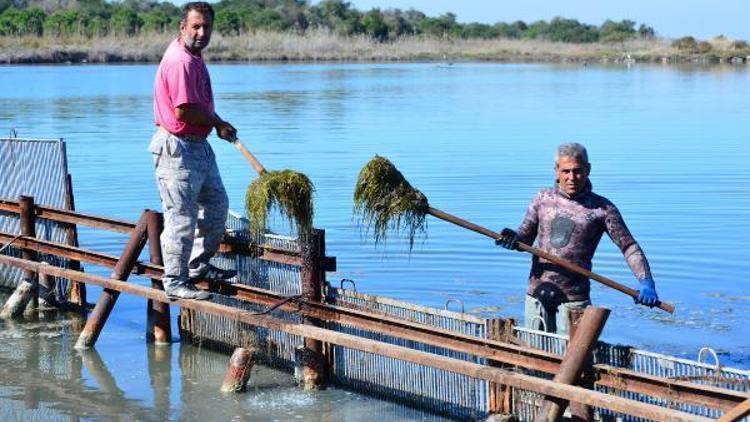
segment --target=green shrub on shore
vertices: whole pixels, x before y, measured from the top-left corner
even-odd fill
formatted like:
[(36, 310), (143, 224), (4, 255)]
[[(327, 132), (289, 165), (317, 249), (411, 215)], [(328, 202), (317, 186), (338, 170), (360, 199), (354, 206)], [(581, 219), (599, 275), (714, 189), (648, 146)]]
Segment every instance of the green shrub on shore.
[[(314, 4), (301, 0), (221, 0), (215, 4), (215, 39), (208, 55), (217, 60), (439, 60), (449, 56), (452, 60), (540, 60), (544, 61), (583, 60), (616, 61), (626, 57), (642, 60), (686, 59), (719, 60), (724, 57), (744, 61), (750, 52), (747, 41), (719, 37), (705, 42), (686, 36), (673, 42), (658, 39), (652, 27), (629, 20), (616, 21), (608, 20), (597, 26), (561, 17), (547, 21), (486, 24), (458, 22), (451, 12), (433, 18), (417, 10), (377, 9), (361, 12), (344, 0), (324, 0)], [(162, 53), (161, 47), (154, 49), (146, 40), (156, 40), (157, 46), (165, 44), (177, 34), (180, 9), (174, 3), (151, 0), (125, 0), (113, 3), (100, 0), (0, 0), (0, 61), (8, 63), (22, 62), (109, 61), (157, 61)], [(11, 1), (15, 4), (29, 4), (27, 8), (10, 7)]]
[[(510, 23), (499, 22), (493, 25), (478, 23), (459, 23), (451, 12), (433, 18), (413, 9), (404, 11), (399, 9), (360, 11), (344, 0), (323, 0), (314, 5), (302, 0), (222, 0), (214, 4), (216, 12), (215, 25), (216, 31), (226, 36), (241, 35), (258, 31), (329, 31), (338, 35), (366, 35), (380, 42), (392, 41), (405, 36), (423, 36), (440, 38), (487, 39), (495, 38), (528, 39), (580, 43), (623, 41), (639, 37), (654, 37), (654, 29), (643, 24), (635, 31), (635, 22), (627, 20), (616, 22), (608, 20), (599, 26), (582, 23), (577, 20), (557, 17), (548, 22), (540, 21), (527, 25), (523, 20)], [(179, 16), (179, 7), (169, 2), (158, 2), (154, 0), (127, 0), (111, 3), (104, 0), (61, 0), (54, 2), (39, 0), (13, 1), (17, 4), (41, 4), (45, 9), (32, 7), (18, 9), (10, 6), (10, 0), (0, 0), (0, 35), (11, 36), (40, 35), (78, 35), (92, 37), (111, 35), (131, 36), (147, 32), (160, 33), (176, 29)]]

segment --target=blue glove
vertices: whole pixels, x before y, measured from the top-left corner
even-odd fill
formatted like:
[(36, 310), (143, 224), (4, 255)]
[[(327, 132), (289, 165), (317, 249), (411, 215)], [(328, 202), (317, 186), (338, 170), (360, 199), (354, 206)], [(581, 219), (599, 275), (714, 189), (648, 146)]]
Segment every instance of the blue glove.
[(519, 239), (517, 233), (513, 230), (508, 228), (504, 228), (501, 233), (501, 237), (495, 240), (496, 245), (500, 246), (506, 249), (513, 250), (518, 250), (517, 246)]
[(659, 301), (657, 293), (655, 287), (655, 281), (651, 278), (645, 278), (639, 281), (640, 286), (639, 291), (639, 296), (635, 302), (649, 307), (653, 307), (657, 305)]

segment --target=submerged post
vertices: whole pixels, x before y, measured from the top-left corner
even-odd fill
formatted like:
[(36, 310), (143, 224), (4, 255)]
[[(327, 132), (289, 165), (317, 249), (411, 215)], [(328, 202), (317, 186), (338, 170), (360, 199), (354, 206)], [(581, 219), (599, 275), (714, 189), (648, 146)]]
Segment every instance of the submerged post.
[[(325, 231), (320, 229), (314, 229), (306, 236), (300, 236), (302, 240), (301, 245), (303, 262), (300, 273), (302, 298), (306, 301), (317, 302), (322, 302), (322, 287), (325, 277), (322, 260), (325, 255), (324, 246)], [(322, 341), (304, 338), (304, 348), (301, 353), (302, 365), (302, 383), (305, 390), (325, 389), (326, 363), (323, 354), (323, 345)], [(316, 318), (304, 317), (303, 324), (324, 327), (323, 321)]]
[[(147, 341), (152, 341), (158, 344), (167, 344), (171, 342), (171, 322), (169, 306), (168, 304), (149, 299), (147, 305)], [(160, 236), (164, 228), (163, 214), (153, 211), (147, 211), (147, 230), (150, 258), (150, 262), (163, 267), (162, 248), (161, 250)], [(152, 278), (151, 283), (153, 289), (163, 290), (163, 285), (161, 279), (156, 278)]]
[[(13, 293), (8, 299), (0, 312), (0, 317), (7, 318), (15, 318), (22, 314), (29, 303), (33, 299), (35, 303), (38, 293), (38, 283), (36, 274), (29, 270), (23, 270), (23, 278)], [(20, 224), (20, 235), (31, 237), (36, 237), (35, 230), (35, 207), (33, 197), (27, 196), (20, 196), (19, 200), (20, 210), (19, 214)], [(37, 256), (35, 251), (27, 249), (22, 249), (22, 258), (28, 260), (36, 260)]]
[[(94, 309), (88, 319), (75, 345), (75, 349), (86, 349), (93, 346), (98, 338), (115, 304), (120, 292), (109, 289), (104, 289), (101, 294)], [(136, 263), (139, 255), (145, 245), (147, 232), (147, 218), (148, 209), (142, 215), (138, 223), (131, 233), (129, 240), (110, 277), (125, 282)]]
[[(552, 381), (558, 383), (572, 385), (576, 384), (583, 371), (584, 366), (588, 361), (610, 313), (609, 309), (589, 305), (585, 310), (574, 335), (571, 339), (558, 371)], [(568, 402), (547, 396), (534, 421), (539, 422), (551, 422), (559, 420)]]
[(234, 351), (230, 359), (226, 374), (221, 387), (220, 391), (224, 393), (236, 393), (245, 391), (247, 383), (250, 377), (256, 354), (255, 350), (238, 347)]

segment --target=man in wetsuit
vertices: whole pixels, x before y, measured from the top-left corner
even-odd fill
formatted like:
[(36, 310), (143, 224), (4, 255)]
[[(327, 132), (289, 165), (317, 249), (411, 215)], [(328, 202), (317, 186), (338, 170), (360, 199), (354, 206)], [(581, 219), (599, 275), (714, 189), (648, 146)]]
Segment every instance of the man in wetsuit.
[[(577, 143), (569, 143), (558, 146), (555, 162), (556, 183), (554, 187), (543, 189), (536, 194), (528, 208), (526, 215), (517, 232), (506, 228), (496, 243), (508, 249), (515, 249), (518, 241), (531, 245), (536, 241), (536, 247), (591, 271), (593, 256), (604, 231), (621, 251), (640, 285), (637, 303), (652, 307), (658, 303), (658, 298), (648, 262), (643, 252), (627, 228), (621, 215), (615, 205), (605, 198), (594, 193), (589, 178), (591, 168), (585, 147)], [(590, 304), (590, 282), (587, 277), (567, 270), (534, 255), (532, 262), (525, 305), (525, 327), (533, 329), (546, 329), (549, 333), (568, 334), (571, 310), (584, 308)]]
[(164, 270), (163, 284), (166, 294), (172, 299), (208, 299), (210, 294), (193, 286), (195, 279), (226, 281), (236, 276), (236, 271), (219, 269), (208, 262), (217, 250), (224, 235), (228, 208), (228, 198), (220, 176), (213, 151), (206, 138), (213, 129), (223, 140), (232, 141), (236, 138), (236, 129), (215, 112), (210, 78), (201, 53), (210, 41), (214, 14), (212, 7), (207, 2), (190, 2), (183, 5), (180, 23), (180, 36), (171, 42), (163, 56), (156, 74), (154, 92), (154, 112), (157, 128), (148, 150), (154, 155), (156, 177), (164, 213), (164, 230), (161, 236)]

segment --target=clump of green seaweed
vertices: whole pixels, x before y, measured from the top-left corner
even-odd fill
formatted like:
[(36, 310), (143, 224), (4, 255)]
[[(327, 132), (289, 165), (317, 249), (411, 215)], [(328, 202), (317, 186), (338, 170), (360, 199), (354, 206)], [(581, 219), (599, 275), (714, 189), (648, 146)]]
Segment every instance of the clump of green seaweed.
[(297, 233), (301, 235), (311, 232), (313, 217), (313, 203), (312, 198), (314, 191), (314, 186), (308, 177), (301, 173), (287, 169), (279, 171), (266, 171), (253, 181), (248, 188), (245, 200), (246, 208), (251, 232), (256, 233), (261, 232), (265, 229), (271, 209), (277, 208), (290, 225), (290, 229), (297, 228)]
[(420, 236), (426, 237), (426, 217), (429, 206), (427, 199), (420, 191), (411, 186), (400, 171), (386, 158), (376, 155), (360, 171), (354, 193), (354, 213), (359, 219), (359, 224), (367, 231), (372, 230), (376, 244), (386, 240), (389, 231), (402, 232), (408, 233), (410, 251), (413, 247), (415, 237)]

